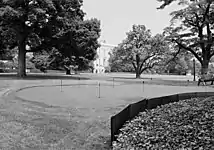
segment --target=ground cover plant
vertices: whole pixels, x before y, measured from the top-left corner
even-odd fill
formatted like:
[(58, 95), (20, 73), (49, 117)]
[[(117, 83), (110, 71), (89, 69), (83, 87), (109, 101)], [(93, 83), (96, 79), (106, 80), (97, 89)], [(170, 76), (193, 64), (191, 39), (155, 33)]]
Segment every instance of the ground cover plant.
[(136, 117), (132, 120), (126, 123), (119, 134), (117, 139), (118, 141), (113, 143), (113, 150), (124, 149), (161, 149), (196, 149), (207, 150), (214, 149), (214, 96), (209, 98), (195, 98), (181, 101), (161, 106), (155, 109), (149, 110), (142, 112)]

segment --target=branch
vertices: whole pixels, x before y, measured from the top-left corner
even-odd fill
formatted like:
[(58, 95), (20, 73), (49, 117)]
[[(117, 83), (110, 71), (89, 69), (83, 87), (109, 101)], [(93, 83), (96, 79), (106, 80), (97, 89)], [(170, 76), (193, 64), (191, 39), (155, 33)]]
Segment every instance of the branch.
[(210, 54), (210, 58), (212, 58), (213, 55), (214, 57), (214, 52)]
[(168, 62), (167, 61), (165, 65), (169, 65), (167, 64), (169, 63), (175, 59), (180, 52), (181, 50), (180, 46), (179, 49), (175, 54), (172, 59), (171, 58)]
[(187, 23), (192, 26), (197, 27), (198, 27), (198, 23), (195, 24), (194, 22), (188, 19), (186, 19)]
[(176, 40), (174, 38), (173, 41), (175, 41), (178, 45), (180, 47), (190, 52), (197, 58), (200, 63), (202, 63), (202, 59), (199, 57), (195, 51), (188, 47), (187, 47)]
[(152, 55), (150, 55), (146, 57), (143, 61), (140, 66), (140, 71), (142, 68), (144, 63), (150, 58), (156, 55), (154, 54)]
[[(200, 27), (199, 21), (200, 23), (200, 19), (197, 13), (196, 12), (194, 13), (196, 18), (196, 22), (198, 30), (199, 34), (198, 32), (198, 38), (199, 36), (200, 40), (203, 40), (203, 23)], [(201, 44), (202, 47), (205, 47), (203, 46), (205, 45)]]
[(206, 20), (207, 15), (208, 15), (211, 3), (211, 1), (209, 1), (208, 5), (203, 16), (203, 20), (202, 22), (203, 24)]
[(211, 32), (210, 28), (210, 24), (208, 22), (206, 23), (207, 29), (208, 42), (206, 47), (206, 51), (209, 52), (213, 44), (212, 32)]
[(47, 63), (47, 66), (51, 66), (49, 65), (54, 62), (56, 59), (56, 57), (54, 57), (51, 61)]
[(155, 64), (150, 65), (152, 66), (148, 66), (142, 69), (140, 73), (141, 75), (145, 70), (153, 68), (155, 65)]
[(199, 19), (199, 17), (197, 13), (195, 12), (194, 14), (196, 18), (196, 23), (198, 28), (200, 28)]
[(49, 48), (50, 46), (51, 48), (51, 42), (49, 42), (45, 41), (47, 42), (42, 42), (42, 44), (36, 47), (30, 48), (30, 50), (25, 51), (28, 52), (37, 52), (43, 50), (47, 48), (47, 44)]
[(135, 70), (137, 70), (137, 68), (134, 62), (132, 62), (132, 64)]

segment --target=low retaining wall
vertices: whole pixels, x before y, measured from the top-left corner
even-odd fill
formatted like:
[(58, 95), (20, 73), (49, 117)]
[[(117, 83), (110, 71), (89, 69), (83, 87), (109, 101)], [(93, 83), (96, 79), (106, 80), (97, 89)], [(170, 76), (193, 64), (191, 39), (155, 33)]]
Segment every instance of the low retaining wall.
[(214, 92), (195, 92), (191, 93), (184, 93), (166, 96), (153, 98), (149, 99), (144, 99), (138, 102), (131, 104), (130, 103), (127, 107), (117, 114), (111, 117), (111, 142), (116, 141), (116, 135), (118, 135), (120, 130), (126, 122), (127, 121), (132, 119), (139, 114), (139, 112), (145, 111), (147, 109), (152, 109), (157, 107), (158, 106), (170, 103), (180, 101), (178, 100), (183, 100), (192, 98), (201, 97), (205, 97), (214, 96)]

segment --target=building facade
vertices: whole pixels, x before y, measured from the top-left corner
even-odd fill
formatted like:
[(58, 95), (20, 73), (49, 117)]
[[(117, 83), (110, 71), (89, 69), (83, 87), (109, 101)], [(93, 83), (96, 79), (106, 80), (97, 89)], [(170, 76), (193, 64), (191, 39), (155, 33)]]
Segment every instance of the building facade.
[(93, 73), (105, 73), (105, 68), (109, 66), (109, 61), (108, 63), (110, 56), (109, 52), (110, 54), (115, 46), (116, 48), (116, 45), (113, 45), (104, 43), (100, 43), (101, 45), (97, 50), (97, 54), (98, 56), (96, 60), (94, 62), (94, 68)]

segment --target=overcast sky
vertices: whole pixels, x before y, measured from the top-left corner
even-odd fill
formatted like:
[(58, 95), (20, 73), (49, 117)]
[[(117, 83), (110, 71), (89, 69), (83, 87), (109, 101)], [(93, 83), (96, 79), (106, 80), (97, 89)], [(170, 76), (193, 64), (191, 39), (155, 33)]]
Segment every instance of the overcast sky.
[(177, 9), (176, 4), (171, 5), (163, 10), (157, 10), (156, 8), (162, 4), (156, 1), (158, 0), (84, 0), (83, 9), (87, 14), (85, 19), (92, 18), (98, 18), (101, 22), (101, 27), (102, 31), (100, 40), (106, 40), (107, 43), (116, 45), (120, 43), (125, 37), (126, 32), (130, 31), (133, 24), (140, 24), (144, 25), (149, 29), (150, 29), (153, 35), (157, 33), (161, 33), (165, 27), (170, 24), (170, 18), (169, 13)]

